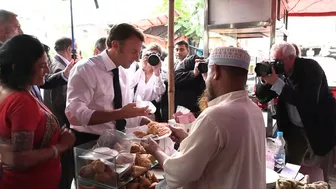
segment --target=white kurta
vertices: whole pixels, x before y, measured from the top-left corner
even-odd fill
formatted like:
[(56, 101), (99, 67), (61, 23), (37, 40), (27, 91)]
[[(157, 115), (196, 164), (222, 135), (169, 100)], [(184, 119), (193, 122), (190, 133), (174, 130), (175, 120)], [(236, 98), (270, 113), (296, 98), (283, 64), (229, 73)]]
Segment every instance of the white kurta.
[(262, 189), (266, 188), (265, 145), (265, 128), (262, 114), (260, 109), (249, 99), (247, 91), (238, 91), (220, 96), (209, 103), (209, 107), (197, 118), (192, 127), (189, 136), (181, 142), (179, 152), (175, 154), (165, 161), (163, 166), (166, 180), (170, 189), (182, 187), (186, 189)]

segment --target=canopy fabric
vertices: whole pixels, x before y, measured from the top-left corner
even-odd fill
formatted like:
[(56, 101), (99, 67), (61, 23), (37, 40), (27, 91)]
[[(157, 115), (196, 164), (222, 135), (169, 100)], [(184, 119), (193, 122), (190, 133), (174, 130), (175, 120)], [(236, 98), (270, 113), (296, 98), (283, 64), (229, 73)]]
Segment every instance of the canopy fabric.
[[(336, 0), (288, 0), (287, 9), (289, 13), (289, 16), (336, 16)], [(283, 2), (286, 0), (282, 0)]]

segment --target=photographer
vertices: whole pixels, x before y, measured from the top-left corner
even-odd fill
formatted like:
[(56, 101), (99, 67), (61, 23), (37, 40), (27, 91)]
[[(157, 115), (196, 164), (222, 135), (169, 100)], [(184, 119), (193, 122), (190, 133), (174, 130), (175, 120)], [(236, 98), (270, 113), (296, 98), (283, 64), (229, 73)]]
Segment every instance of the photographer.
[(160, 45), (155, 43), (151, 43), (143, 52), (142, 60), (140, 62), (140, 68), (135, 72), (133, 80), (131, 84), (131, 88), (134, 93), (134, 100), (135, 102), (139, 96), (143, 101), (150, 101), (156, 106), (157, 110), (155, 114), (155, 120), (160, 120), (161, 118), (159, 103), (161, 99), (161, 95), (165, 92), (166, 88), (163, 80), (161, 77), (161, 71), (162, 61), (161, 59), (162, 49)]
[[(187, 108), (197, 116), (200, 112), (198, 105), (198, 100), (205, 88), (205, 83), (202, 77), (202, 74), (198, 68), (200, 63), (203, 58), (196, 55), (192, 55), (184, 59), (178, 66), (175, 71), (174, 80), (175, 78), (175, 110), (178, 105), (183, 106)], [(167, 92), (162, 96), (162, 110), (163, 120), (168, 120), (168, 97)], [(206, 66), (201, 66), (202, 68), (205, 67), (207, 68), (207, 65), (203, 63)], [(168, 83), (165, 84), (168, 86)], [(200, 70), (203, 71), (205, 70)]]
[[(278, 77), (279, 71), (279, 65), (271, 67), (271, 74), (265, 75), (261, 78), (267, 84), (262, 86), (267, 88), (271, 85), (270, 89), (279, 95), (276, 111), (277, 124), (279, 130), (284, 132), (284, 136), (287, 146), (287, 161), (295, 164), (311, 166), (320, 166), (323, 161), (327, 159), (328, 154), (332, 151), (335, 145), (335, 129), (336, 123), (335, 104), (335, 100), (329, 88), (324, 71), (317, 62), (311, 59), (307, 59), (296, 57), (296, 53), (295, 48), (290, 43), (284, 42), (273, 45), (271, 52), (271, 58), (283, 63), (285, 80)], [(328, 175), (324, 169), (325, 179)]]

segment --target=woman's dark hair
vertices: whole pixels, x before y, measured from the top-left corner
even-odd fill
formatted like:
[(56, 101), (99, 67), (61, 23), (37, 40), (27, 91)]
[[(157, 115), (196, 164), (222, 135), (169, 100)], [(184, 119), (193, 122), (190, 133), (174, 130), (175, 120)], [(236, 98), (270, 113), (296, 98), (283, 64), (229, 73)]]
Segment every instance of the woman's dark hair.
[(42, 57), (45, 51), (43, 46), (38, 39), (32, 36), (23, 34), (22, 35), (18, 35), (12, 38), (5, 43), (3, 45), (0, 49), (0, 80), (1, 84), (12, 89), (17, 90), (26, 90), (27, 86), (31, 85), (34, 73), (35, 62), (36, 63), (38, 59)]

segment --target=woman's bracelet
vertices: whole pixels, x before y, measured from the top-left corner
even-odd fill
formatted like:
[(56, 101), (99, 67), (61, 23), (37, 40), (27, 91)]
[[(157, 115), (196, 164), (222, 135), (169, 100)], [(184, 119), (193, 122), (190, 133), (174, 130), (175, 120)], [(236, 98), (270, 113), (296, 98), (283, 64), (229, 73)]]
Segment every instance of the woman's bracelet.
[(58, 156), (58, 151), (55, 145), (53, 145), (52, 148), (54, 152), (54, 158), (57, 158)]

